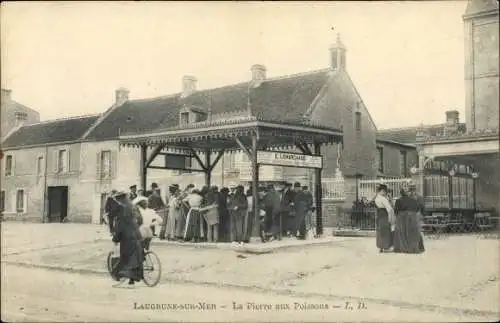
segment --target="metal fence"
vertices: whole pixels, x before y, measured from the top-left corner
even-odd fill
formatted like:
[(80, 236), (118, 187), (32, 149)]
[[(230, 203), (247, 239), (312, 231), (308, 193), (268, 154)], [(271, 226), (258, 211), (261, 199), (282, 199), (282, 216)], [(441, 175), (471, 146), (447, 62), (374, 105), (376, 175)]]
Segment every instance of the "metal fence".
[[(498, 239), (500, 231), (500, 217), (494, 214), (488, 213), (471, 213), (470, 215), (456, 214), (433, 213), (432, 215), (419, 216), (422, 233), (430, 239), (444, 239), (453, 235), (474, 233), (479, 237), (493, 239)], [(368, 206), (360, 206), (362, 207), (343, 208), (339, 208), (334, 221), (334, 227), (336, 231), (355, 230), (375, 230), (376, 208)]]
[(344, 200), (345, 198), (345, 182), (343, 178), (333, 178), (329, 179), (323, 179), (322, 184), (322, 195), (323, 199), (330, 200)]
[(393, 191), (393, 196), (398, 196), (401, 189), (407, 184), (413, 180), (410, 178), (404, 178), (399, 177), (395, 178), (386, 178), (367, 180), (359, 180), (359, 198), (365, 198), (371, 200), (375, 196), (377, 187), (378, 185), (383, 184), (387, 185), (388, 189)]

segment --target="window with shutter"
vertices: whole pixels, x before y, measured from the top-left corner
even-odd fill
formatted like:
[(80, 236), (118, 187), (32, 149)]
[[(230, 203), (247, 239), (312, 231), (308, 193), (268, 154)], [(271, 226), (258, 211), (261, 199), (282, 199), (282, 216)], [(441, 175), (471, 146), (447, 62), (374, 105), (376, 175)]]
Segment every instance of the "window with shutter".
[(68, 154), (67, 150), (63, 149), (58, 151), (58, 158), (57, 162), (58, 166), (58, 173), (64, 173), (68, 171)]
[(25, 197), (24, 190), (22, 189), (18, 189), (16, 195), (16, 212), (19, 213), (25, 213)]
[(1, 191), (0, 194), (0, 212), (4, 212), (5, 210), (5, 191)]
[(383, 151), (383, 147), (377, 147), (377, 159), (378, 171), (381, 173), (385, 172), (384, 171)]
[(111, 154), (111, 176), (112, 178), (116, 178), (117, 172), (117, 157), (118, 159), (117, 153), (116, 151), (112, 151)]
[(105, 151), (101, 151), (101, 157), (100, 161), (101, 167), (100, 165), (101, 173), (101, 178), (106, 179), (112, 178), (111, 177), (111, 173), (112, 169), (111, 162), (111, 153), (110, 149)]
[(39, 156), (37, 159), (37, 176), (39, 176), (43, 174), (44, 172), (43, 166), (44, 158), (43, 156)]
[(6, 156), (5, 167), (5, 176), (9, 176), (13, 175), (13, 157), (12, 155), (8, 155)]
[(361, 112), (355, 112), (355, 127), (356, 131), (361, 131)]
[(96, 162), (96, 179), (100, 180), (101, 178), (102, 180), (101, 165), (101, 152), (99, 152), (97, 153)]

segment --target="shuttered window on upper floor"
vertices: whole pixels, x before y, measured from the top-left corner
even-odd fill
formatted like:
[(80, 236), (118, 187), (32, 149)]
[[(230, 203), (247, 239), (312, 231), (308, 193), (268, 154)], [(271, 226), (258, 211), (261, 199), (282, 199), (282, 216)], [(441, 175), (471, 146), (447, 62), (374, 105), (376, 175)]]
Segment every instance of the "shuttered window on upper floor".
[(70, 171), (70, 153), (69, 149), (63, 148), (65, 149), (59, 149), (54, 151), (53, 156), (53, 172), (57, 174), (62, 174), (66, 173)]
[(12, 155), (7, 155), (5, 161), (5, 176), (10, 176), (14, 174), (14, 160)]
[(96, 178), (100, 180), (105, 179), (109, 179), (116, 178), (116, 173), (117, 164), (116, 166), (117, 159), (117, 155), (115, 151), (107, 150), (103, 150), (97, 153), (96, 164)]

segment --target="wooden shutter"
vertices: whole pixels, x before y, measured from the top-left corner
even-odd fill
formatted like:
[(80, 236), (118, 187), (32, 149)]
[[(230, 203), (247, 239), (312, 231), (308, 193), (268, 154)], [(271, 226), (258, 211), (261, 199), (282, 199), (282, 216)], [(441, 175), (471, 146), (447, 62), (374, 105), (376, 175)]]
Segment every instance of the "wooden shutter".
[(96, 179), (100, 180), (102, 178), (101, 167), (101, 152), (99, 152), (97, 153), (96, 162)]
[(118, 153), (115, 151), (111, 151), (110, 156), (110, 174), (112, 179), (115, 179), (117, 176), (117, 165)]
[(28, 211), (28, 201), (27, 194), (28, 196), (27, 190), (23, 190), (23, 211), (24, 209), (23, 213), (27, 213)]
[(15, 156), (14, 154), (10, 155), (12, 156), (11, 161), (11, 175), (14, 176), (16, 172), (15, 171)]
[(56, 148), (53, 152), (53, 163), (52, 161), (53, 167), (53, 171), (54, 173), (58, 173), (59, 167), (59, 152)]
[(70, 164), (71, 166), (71, 156), (69, 146), (66, 150), (66, 171), (69, 172), (71, 171)]

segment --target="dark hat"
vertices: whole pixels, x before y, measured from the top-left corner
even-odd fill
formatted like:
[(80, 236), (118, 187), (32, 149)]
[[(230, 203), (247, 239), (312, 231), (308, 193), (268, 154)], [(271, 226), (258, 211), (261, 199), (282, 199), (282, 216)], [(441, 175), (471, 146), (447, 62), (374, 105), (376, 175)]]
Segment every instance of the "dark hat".
[(137, 185), (132, 185), (128, 188), (132, 189), (133, 188), (137, 188)]
[(152, 183), (151, 187), (154, 188), (158, 188), (158, 184), (156, 183)]
[(179, 188), (180, 187), (179, 184), (172, 184), (173, 187)]
[(195, 187), (195, 185), (193, 184), (188, 184), (186, 188), (186, 189), (190, 189)]
[(294, 185), (295, 188), (300, 188), (301, 186), (302, 185), (298, 182), (295, 182)]
[(379, 191), (383, 191), (382, 190), (387, 192), (388, 190), (388, 189), (387, 185), (383, 184), (379, 184), (379, 186), (377, 188), (378, 193)]
[(304, 190), (308, 190), (308, 186), (302, 186), (303, 191)]
[(285, 185), (287, 187), (292, 187), (292, 183), (286, 182)]

